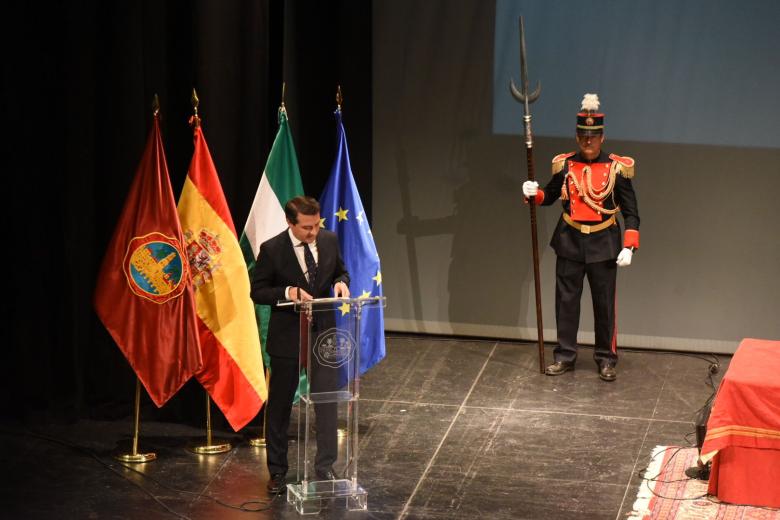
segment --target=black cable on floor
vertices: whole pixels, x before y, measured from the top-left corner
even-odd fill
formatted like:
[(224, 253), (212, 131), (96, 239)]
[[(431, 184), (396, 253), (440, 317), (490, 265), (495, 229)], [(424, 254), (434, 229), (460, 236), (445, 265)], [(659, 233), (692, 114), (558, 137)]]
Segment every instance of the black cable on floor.
[[(653, 483), (667, 483), (686, 482), (694, 479), (691, 477), (686, 477), (682, 479), (668, 480), (659, 480), (660, 475), (664, 474), (667, 468), (681, 450), (687, 447), (669, 446), (650, 459), (649, 465), (658, 457), (672, 449), (676, 450), (659, 470), (658, 474), (654, 477), (648, 478), (646, 474), (641, 474), (644, 470), (640, 470), (638, 475), (651, 493), (656, 497), (668, 500), (676, 500), (681, 501), (696, 500), (710, 497), (707, 493), (694, 497), (681, 498), (675, 497), (668, 497), (658, 494), (650, 484)], [(706, 400), (704, 405), (694, 412), (694, 417), (698, 415), (706, 408), (711, 405), (717, 391), (713, 377), (720, 369), (720, 360), (713, 354), (702, 355), (682, 352), (648, 351), (633, 349), (620, 349), (624, 351), (638, 353), (649, 353), (665, 355), (672, 355), (685, 356), (703, 360), (709, 364), (705, 384), (711, 388), (712, 392)], [(695, 435), (696, 431), (685, 433), (684, 438), (689, 448), (699, 448), (691, 442), (689, 436)]]
[[(621, 349), (621, 351), (627, 352), (666, 355), (684, 356), (702, 360), (709, 364), (705, 381), (706, 386), (710, 387), (712, 391), (702, 406), (693, 413), (694, 417), (710, 406), (714, 400), (717, 390), (713, 376), (720, 372), (721, 365), (720, 361), (715, 354), (702, 354), (683, 352), (657, 351), (652, 351), (636, 349)], [(691, 435), (686, 433), (686, 441), (687, 441), (687, 435)]]
[(667, 468), (681, 450), (686, 449), (685, 447), (669, 446), (659, 452), (653, 457), (648, 465), (654, 461), (658, 457), (663, 455), (668, 451), (673, 449), (675, 450), (663, 466), (659, 470), (656, 476), (652, 477), (642, 476), (641, 479), (648, 489), (655, 497), (668, 500), (683, 501), (697, 500), (708, 497), (708, 493), (693, 497), (669, 497), (661, 495), (654, 490), (650, 483), (669, 483), (686, 482), (693, 479), (687, 477), (682, 479), (666, 480), (660, 480), (659, 477), (664, 474)]
[(721, 364), (720, 361), (715, 354), (704, 354), (685, 352), (668, 351), (648, 350), (642, 349), (620, 348), (620, 352), (627, 352), (664, 355), (671, 355), (689, 357), (702, 360), (710, 364), (708, 369), (710, 382), (712, 378), (711, 376), (719, 372)]
[[(114, 465), (106, 462), (98, 455), (88, 448), (81, 446), (53, 437), (28, 430), (24, 431), (17, 431), (0, 428), (0, 433), (19, 436), (30, 436), (63, 446), (95, 460), (103, 466), (140, 489), (172, 515), (187, 520), (192, 520), (187, 516), (179, 513), (168, 506), (150, 491), (140, 484), (133, 481), (118, 471)], [(209, 499), (221, 506), (239, 511), (256, 513), (269, 510), (280, 495), (276, 495), (270, 500), (249, 500), (242, 503), (238, 506), (226, 503), (217, 498), (207, 494), (174, 488), (165, 484), (154, 478), (141, 472), (130, 466), (117, 460), (116, 464), (135, 473), (165, 489), (181, 494), (193, 495), (197, 498), (204, 498)], [(262, 507), (250, 508), (249, 505), (259, 504)]]
[[(245, 512), (263, 512), (269, 510), (280, 494), (276, 494), (271, 500), (251, 500), (243, 502), (237, 506), (224, 502), (213, 496), (197, 492), (186, 490), (182, 490), (171, 487), (150, 476), (145, 474), (126, 464), (119, 462), (120, 465), (132, 471), (153, 482), (163, 488), (177, 493), (193, 495), (197, 498), (207, 498), (224, 507)], [(246, 507), (251, 504), (258, 504), (263, 506), (256, 508), (252, 508)]]
[[(658, 494), (648, 485), (648, 490), (656, 497), (668, 500), (684, 501), (691, 500), (705, 499), (714, 504), (719, 505), (755, 508), (770, 511), (780, 511), (780, 509), (766, 506), (760, 506), (727, 502), (719, 500), (715, 498), (707, 493), (698, 496), (682, 498), (674, 497), (668, 497)], [(661, 480), (657, 479), (666, 471), (666, 469), (680, 451), (687, 447), (669, 446), (657, 453), (651, 460), (651, 462), (668, 451), (674, 449), (675, 451), (663, 466), (655, 477), (641, 477), (646, 484), (650, 482), (667, 483), (686, 482), (684, 481), (694, 480), (690, 478), (670, 480)]]

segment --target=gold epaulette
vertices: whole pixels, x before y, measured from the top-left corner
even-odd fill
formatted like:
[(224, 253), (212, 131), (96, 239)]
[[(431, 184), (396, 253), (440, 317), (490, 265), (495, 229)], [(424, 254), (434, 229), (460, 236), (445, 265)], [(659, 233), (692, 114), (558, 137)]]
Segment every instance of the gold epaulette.
[(632, 179), (634, 176), (635, 159), (627, 156), (621, 156), (614, 154), (610, 154), (609, 157), (613, 162), (611, 169), (625, 178)]
[(553, 175), (557, 174), (562, 171), (565, 164), (566, 159), (574, 155), (577, 152), (568, 152), (570, 153), (565, 153), (555, 156), (552, 160), (552, 173)]

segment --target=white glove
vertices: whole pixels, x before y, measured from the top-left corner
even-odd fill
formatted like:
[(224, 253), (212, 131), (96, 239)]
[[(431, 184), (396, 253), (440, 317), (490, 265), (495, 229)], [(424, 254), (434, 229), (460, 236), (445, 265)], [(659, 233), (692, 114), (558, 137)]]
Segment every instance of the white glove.
[(522, 186), (522, 189), (524, 196), (530, 199), (535, 197), (538, 191), (538, 182), (534, 181), (525, 181)]
[(616, 262), (619, 267), (629, 266), (631, 264), (633, 253), (631, 249), (627, 248), (623, 248), (619, 254), (617, 258)]

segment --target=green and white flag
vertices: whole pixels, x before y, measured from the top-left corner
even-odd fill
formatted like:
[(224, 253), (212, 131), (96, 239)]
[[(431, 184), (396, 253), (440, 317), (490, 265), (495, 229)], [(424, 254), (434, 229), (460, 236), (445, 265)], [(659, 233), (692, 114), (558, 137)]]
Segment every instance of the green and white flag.
[[(252, 273), (261, 244), (286, 229), (287, 224), (283, 208), (284, 204), (293, 197), (304, 194), (297, 158), (284, 106), (279, 109), (279, 128), (265, 166), (246, 225), (240, 239), (240, 244), (251, 279)], [(263, 356), (266, 367), (270, 367), (270, 359), (266, 351), (267, 327), (270, 315), (270, 305), (254, 305), (260, 332)]]

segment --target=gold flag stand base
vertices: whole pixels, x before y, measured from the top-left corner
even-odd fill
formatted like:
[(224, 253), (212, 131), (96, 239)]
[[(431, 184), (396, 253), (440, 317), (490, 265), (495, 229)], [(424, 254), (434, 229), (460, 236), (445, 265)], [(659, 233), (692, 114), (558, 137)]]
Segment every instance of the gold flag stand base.
[(131, 463), (143, 463), (152, 461), (157, 458), (156, 454), (152, 452), (148, 453), (131, 453), (115, 454), (113, 457), (114, 459), (122, 462)]
[(211, 411), (211, 401), (207, 392), (206, 395), (206, 443), (203, 445), (196, 445), (190, 446), (186, 449), (193, 453), (203, 455), (209, 455), (225, 453), (232, 449), (230, 442), (220, 440), (212, 438)]
[(132, 444), (130, 453), (118, 453), (112, 456), (117, 461), (129, 463), (145, 463), (155, 460), (157, 457), (154, 452), (140, 453), (138, 451), (140, 423), (140, 390), (141, 386), (140, 379), (136, 378), (135, 400), (134, 411), (134, 422)]
[(214, 440), (210, 443), (205, 445), (195, 446), (191, 446), (186, 449), (191, 452), (196, 454), (207, 455), (226, 453), (232, 449), (232, 446), (230, 442), (221, 442)]
[(263, 437), (259, 437), (255, 438), (251, 438), (247, 440), (250, 446), (255, 447), (265, 447), (266, 445), (266, 439)]

